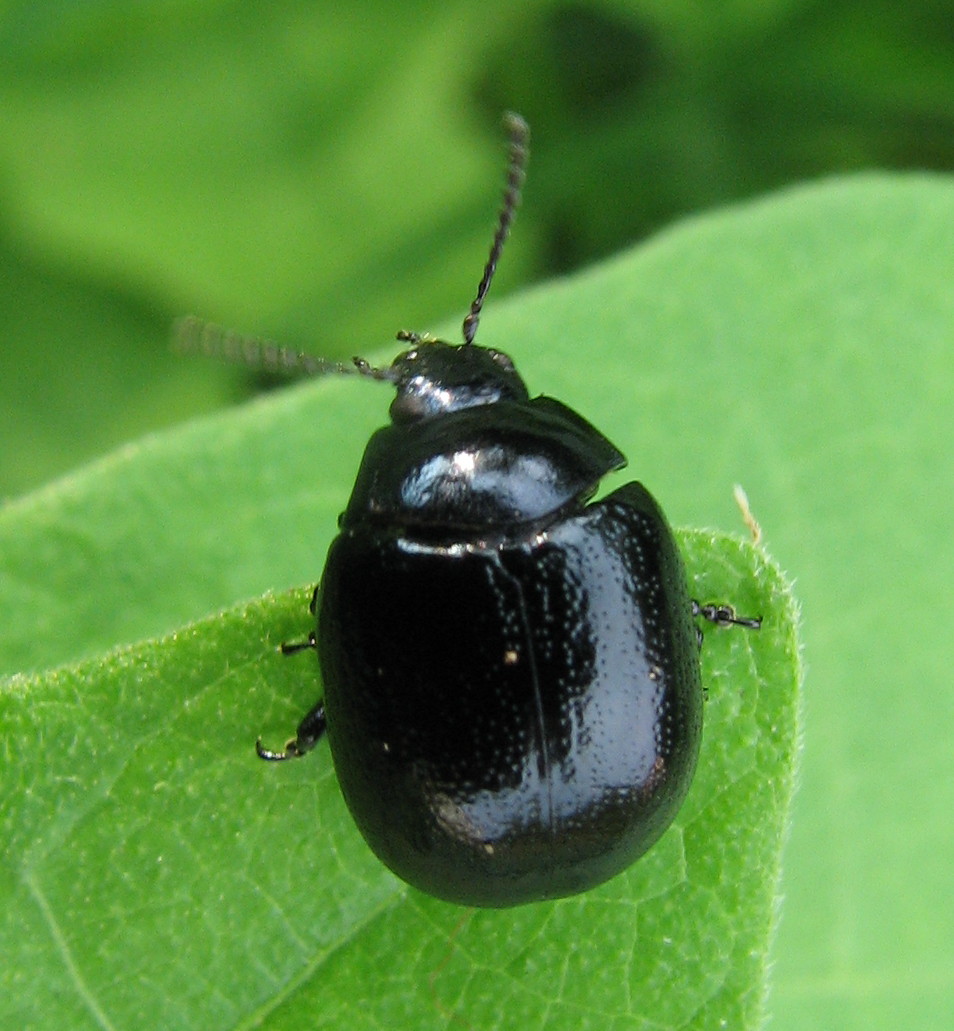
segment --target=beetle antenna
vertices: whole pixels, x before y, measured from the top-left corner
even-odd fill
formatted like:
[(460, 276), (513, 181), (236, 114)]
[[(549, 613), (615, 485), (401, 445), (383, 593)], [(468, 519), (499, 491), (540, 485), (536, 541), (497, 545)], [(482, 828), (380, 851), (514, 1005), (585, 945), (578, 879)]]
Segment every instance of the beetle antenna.
[(272, 340), (244, 335), (190, 315), (176, 321), (173, 330), (173, 346), (178, 352), (195, 354), (291, 376), (306, 377), (340, 374), (359, 374), (378, 379), (391, 379), (390, 368), (380, 369), (359, 358), (354, 358), (350, 364), (308, 354), (280, 345)]
[(464, 344), (471, 344), (476, 334), (483, 304), (490, 287), (503, 246), (507, 238), (519, 204), (529, 155), (529, 126), (519, 114), (508, 112), (504, 116), (504, 124), (509, 136), (509, 161), (503, 202), (489, 257), (477, 290), (477, 294), (463, 323)]

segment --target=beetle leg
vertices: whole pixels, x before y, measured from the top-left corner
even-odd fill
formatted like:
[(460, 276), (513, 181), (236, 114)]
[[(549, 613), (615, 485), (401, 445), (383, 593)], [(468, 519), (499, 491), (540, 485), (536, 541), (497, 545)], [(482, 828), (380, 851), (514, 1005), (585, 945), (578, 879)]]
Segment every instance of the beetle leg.
[[(263, 746), (260, 737), (256, 742), (256, 752), (260, 758), (270, 761), (279, 761), (301, 757), (314, 748), (325, 732), (326, 722), (323, 701), (319, 701), (300, 723), (295, 738), (288, 741), (282, 751), (274, 751)], [(295, 642), (282, 642), (280, 646), (282, 654), (287, 655), (308, 649), (317, 648), (316, 634), (313, 630), (305, 641)], [(316, 586), (312, 604), (314, 604), (318, 591)]]
[(306, 649), (313, 649), (317, 647), (316, 634), (313, 630), (305, 641), (293, 642), (281, 642), (280, 649), (283, 655), (290, 655)]
[(703, 605), (692, 599), (692, 616), (700, 617), (713, 624), (719, 626), (735, 625), (750, 629), (760, 629), (763, 617), (741, 617), (737, 616), (733, 607), (726, 604), (709, 604)]
[(307, 714), (300, 723), (296, 733), (296, 737), (287, 742), (283, 751), (274, 751), (264, 748), (260, 738), (256, 742), (256, 752), (261, 759), (269, 761), (280, 761), (301, 757), (314, 748), (323, 735), (326, 729), (326, 719), (323, 701), (319, 701)]
[[(306, 640), (297, 642), (281, 642), (280, 647), (281, 652), (285, 655), (293, 654), (303, 650), (317, 647), (316, 636), (315, 631), (312, 631)], [(320, 584), (317, 584), (314, 589), (309, 606), (310, 613), (314, 615), (316, 611)]]

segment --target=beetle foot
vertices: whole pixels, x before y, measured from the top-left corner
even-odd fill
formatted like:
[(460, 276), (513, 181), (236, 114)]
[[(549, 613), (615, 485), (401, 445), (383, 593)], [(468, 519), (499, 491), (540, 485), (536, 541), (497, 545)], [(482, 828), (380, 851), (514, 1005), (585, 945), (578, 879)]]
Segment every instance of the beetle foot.
[(692, 599), (692, 616), (700, 617), (717, 626), (728, 626), (733, 625), (756, 630), (761, 628), (762, 617), (743, 617), (737, 616), (733, 607), (726, 604), (709, 604), (703, 605)]
[(298, 758), (305, 754), (305, 751), (300, 748), (296, 739), (292, 739), (287, 742), (283, 751), (275, 751), (265, 748), (262, 744), (261, 738), (258, 738), (255, 746), (258, 757), (267, 761), (282, 761), (294, 758)]
[(317, 648), (316, 635), (313, 630), (305, 641), (297, 642), (281, 642), (280, 649), (283, 655), (289, 655), (304, 650)]
[(288, 741), (282, 751), (274, 751), (264, 747), (260, 737), (256, 742), (256, 752), (261, 759), (268, 761), (282, 761), (302, 757), (314, 748), (326, 731), (326, 719), (323, 701), (319, 701), (304, 717), (298, 727), (295, 738)]

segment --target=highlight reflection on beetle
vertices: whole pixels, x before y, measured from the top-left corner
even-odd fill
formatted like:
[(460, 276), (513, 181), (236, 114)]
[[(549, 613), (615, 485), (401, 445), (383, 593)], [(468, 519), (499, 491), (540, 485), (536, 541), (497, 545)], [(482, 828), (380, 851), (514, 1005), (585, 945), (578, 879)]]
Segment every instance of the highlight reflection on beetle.
[(689, 597), (683, 565), (665, 516), (644, 486), (634, 481), (593, 503), (601, 478), (626, 464), (622, 453), (583, 417), (552, 397), (531, 396), (507, 354), (474, 343), (482, 307), (519, 201), (527, 157), (528, 127), (518, 115), (507, 115), (510, 150), (504, 201), (489, 259), (464, 324), (461, 345), (401, 332), (406, 348), (385, 368), (356, 359), (352, 367), (256, 343), (188, 319), (181, 335), (203, 350), (316, 374), (355, 372), (394, 385), (389, 424), (371, 436), (310, 608), (317, 622), (306, 641), (281, 646), (286, 653), (316, 649), (325, 693), (282, 752), (256, 746), (262, 759), (281, 760), (303, 756), (327, 733), (341, 790), (360, 831), (379, 858), (409, 884), (436, 897), (468, 905), (501, 907), (566, 896), (592, 888), (625, 869), (655, 842), (674, 819), (690, 785), (700, 746), (703, 702), (696, 617), (757, 628), (760, 620), (737, 618), (729, 606), (701, 606)]

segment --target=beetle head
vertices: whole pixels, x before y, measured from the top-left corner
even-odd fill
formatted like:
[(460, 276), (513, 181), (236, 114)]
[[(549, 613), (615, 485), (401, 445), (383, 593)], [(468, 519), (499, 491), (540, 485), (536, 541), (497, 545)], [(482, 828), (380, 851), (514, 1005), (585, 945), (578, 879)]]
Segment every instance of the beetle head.
[(525, 401), (530, 396), (510, 357), (499, 351), (471, 344), (452, 344), (437, 340), (417, 340), (412, 347), (397, 356), (388, 371), (387, 378), (394, 382), (398, 393), (390, 407), (391, 418), (396, 422), (409, 422), (470, 407), (504, 401)]

